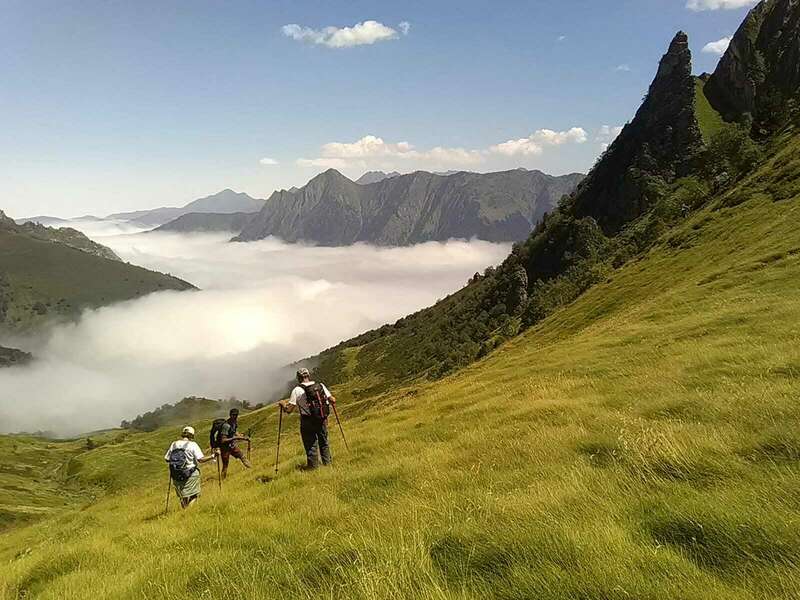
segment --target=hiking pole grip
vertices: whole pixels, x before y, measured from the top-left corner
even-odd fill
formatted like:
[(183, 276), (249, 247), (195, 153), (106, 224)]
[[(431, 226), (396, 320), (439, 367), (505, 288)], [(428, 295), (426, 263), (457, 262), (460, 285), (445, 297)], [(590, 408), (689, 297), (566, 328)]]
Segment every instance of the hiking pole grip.
[(275, 474), (278, 475), (278, 469), (280, 446), (282, 425), (283, 407), (279, 405), (279, 422), (277, 444), (276, 455), (275, 470)]
[(332, 408), (341, 434), (346, 448), (349, 452), (349, 446), (347, 442), (345, 434), (339, 416), (337, 408), (335, 403), (331, 403)]

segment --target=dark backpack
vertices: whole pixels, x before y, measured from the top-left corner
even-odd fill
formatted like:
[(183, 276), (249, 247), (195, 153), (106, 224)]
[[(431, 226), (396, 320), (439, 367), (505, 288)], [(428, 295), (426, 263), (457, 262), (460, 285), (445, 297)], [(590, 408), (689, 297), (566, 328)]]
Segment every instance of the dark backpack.
[(221, 447), (220, 438), (221, 437), (220, 432), (222, 426), (227, 420), (223, 418), (218, 418), (213, 421), (210, 433), (210, 446), (212, 449)]
[(170, 453), (168, 461), (171, 478), (178, 483), (184, 482), (190, 478), (197, 468), (193, 456), (188, 452), (187, 447), (174, 447)]
[(314, 383), (312, 384), (300, 384), (300, 387), (304, 390), (309, 413), (310, 416), (321, 421), (327, 420), (330, 410), (328, 401), (321, 383)]

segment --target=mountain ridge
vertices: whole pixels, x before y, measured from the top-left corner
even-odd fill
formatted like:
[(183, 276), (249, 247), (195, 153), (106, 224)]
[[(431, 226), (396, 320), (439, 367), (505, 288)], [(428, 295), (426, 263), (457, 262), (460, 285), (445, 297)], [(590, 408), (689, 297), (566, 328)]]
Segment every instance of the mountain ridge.
[[(314, 357), (319, 377), (334, 384), (346, 382), (350, 374), (364, 369), (373, 371), (372, 383), (358, 394), (381, 393), (390, 382), (425, 377), (436, 379), (490, 354), (494, 349), (579, 298), (585, 291), (613, 276), (615, 270), (644, 255), (660, 238), (707, 203), (710, 197), (732, 187), (763, 161), (763, 150), (750, 139), (748, 129), (735, 125), (721, 127), (706, 143), (698, 117), (703, 88), (693, 76), (687, 34), (678, 31), (661, 60), (650, 88), (635, 116), (576, 189), (497, 267), (473, 276), (466, 287), (429, 308), (351, 339)], [(704, 122), (711, 122), (713, 115), (704, 114)], [(706, 113), (714, 109), (704, 105)]]
[(52, 229), (31, 223), (20, 226), (0, 212), (0, 328), (8, 330), (28, 329), (55, 319), (75, 319), (84, 308), (93, 308), (163, 290), (181, 291), (195, 289), (191, 284), (175, 277), (152, 271), (123, 262), (109, 249), (93, 242), (76, 230)]
[(209, 213), (226, 214), (238, 212), (244, 212), (257, 213), (263, 206), (264, 200), (254, 198), (243, 192), (236, 192), (227, 188), (219, 192), (193, 201), (181, 207), (162, 207), (153, 209), (116, 213), (107, 216), (106, 220), (118, 220), (132, 222), (140, 225), (156, 227), (189, 213)]
[(283, 190), (275, 192), (267, 201), (264, 207), (243, 229), (234, 241), (253, 241), (274, 235), (288, 242), (305, 241), (327, 246), (347, 245), (359, 242), (395, 246), (457, 238), (478, 238), (490, 241), (515, 241), (525, 237), (546, 212), (551, 211), (561, 197), (573, 190), (582, 175), (576, 174), (554, 177), (538, 171), (514, 170), (484, 174), (461, 172), (450, 175), (439, 175), (424, 171), (417, 171), (366, 184), (357, 184), (333, 168), (313, 177), (303, 188), (294, 192)]

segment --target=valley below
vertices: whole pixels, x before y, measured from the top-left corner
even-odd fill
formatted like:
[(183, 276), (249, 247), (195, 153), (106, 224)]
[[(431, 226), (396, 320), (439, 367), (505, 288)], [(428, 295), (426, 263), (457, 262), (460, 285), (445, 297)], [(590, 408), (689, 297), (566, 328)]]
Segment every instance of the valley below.
[(275, 238), (247, 244), (229, 243), (230, 234), (149, 233), (127, 228), (120, 234), (118, 223), (91, 222), (73, 224), (116, 252), (122, 260), (156, 271), (168, 272), (196, 285), (198, 291), (166, 291), (84, 312), (74, 321), (4, 336), (4, 345), (32, 353), (37, 360), (0, 370), (0, 387), (4, 398), (25, 398), (25, 404), (0, 402), (1, 427), (5, 432), (42, 430), (67, 435), (114, 426), (124, 419), (186, 396), (237, 397), (256, 403), (268, 401), (281, 393), (292, 373), (288, 365), (353, 336), (427, 306), (463, 285), (476, 272), (498, 262), (508, 251), (508, 245), (466, 240), (425, 244), (404, 248), (375, 248), (366, 244), (334, 249), (283, 243)]

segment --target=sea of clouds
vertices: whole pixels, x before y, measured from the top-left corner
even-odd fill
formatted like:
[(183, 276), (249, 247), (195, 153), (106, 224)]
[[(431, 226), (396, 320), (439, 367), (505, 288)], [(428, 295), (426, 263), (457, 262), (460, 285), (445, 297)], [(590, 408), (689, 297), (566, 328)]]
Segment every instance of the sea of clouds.
[(462, 287), (472, 274), (504, 259), (509, 246), (472, 240), (429, 243), (403, 248), (378, 248), (364, 244), (334, 249), (286, 243), (274, 238), (252, 243), (229, 243), (230, 234), (144, 233), (126, 223), (85, 222), (74, 225), (96, 240), (111, 247), (125, 261), (181, 277), (201, 289), (189, 292), (163, 292), (84, 313), (76, 323), (56, 325), (34, 335), (3, 342), (32, 352), (37, 358), (31, 365), (0, 370), (0, 432), (45, 430), (68, 436), (113, 425), (159, 406), (192, 395), (214, 398), (236, 397), (256, 403), (269, 399), (286, 384), (293, 371), (286, 366), (355, 335), (415, 311)]

